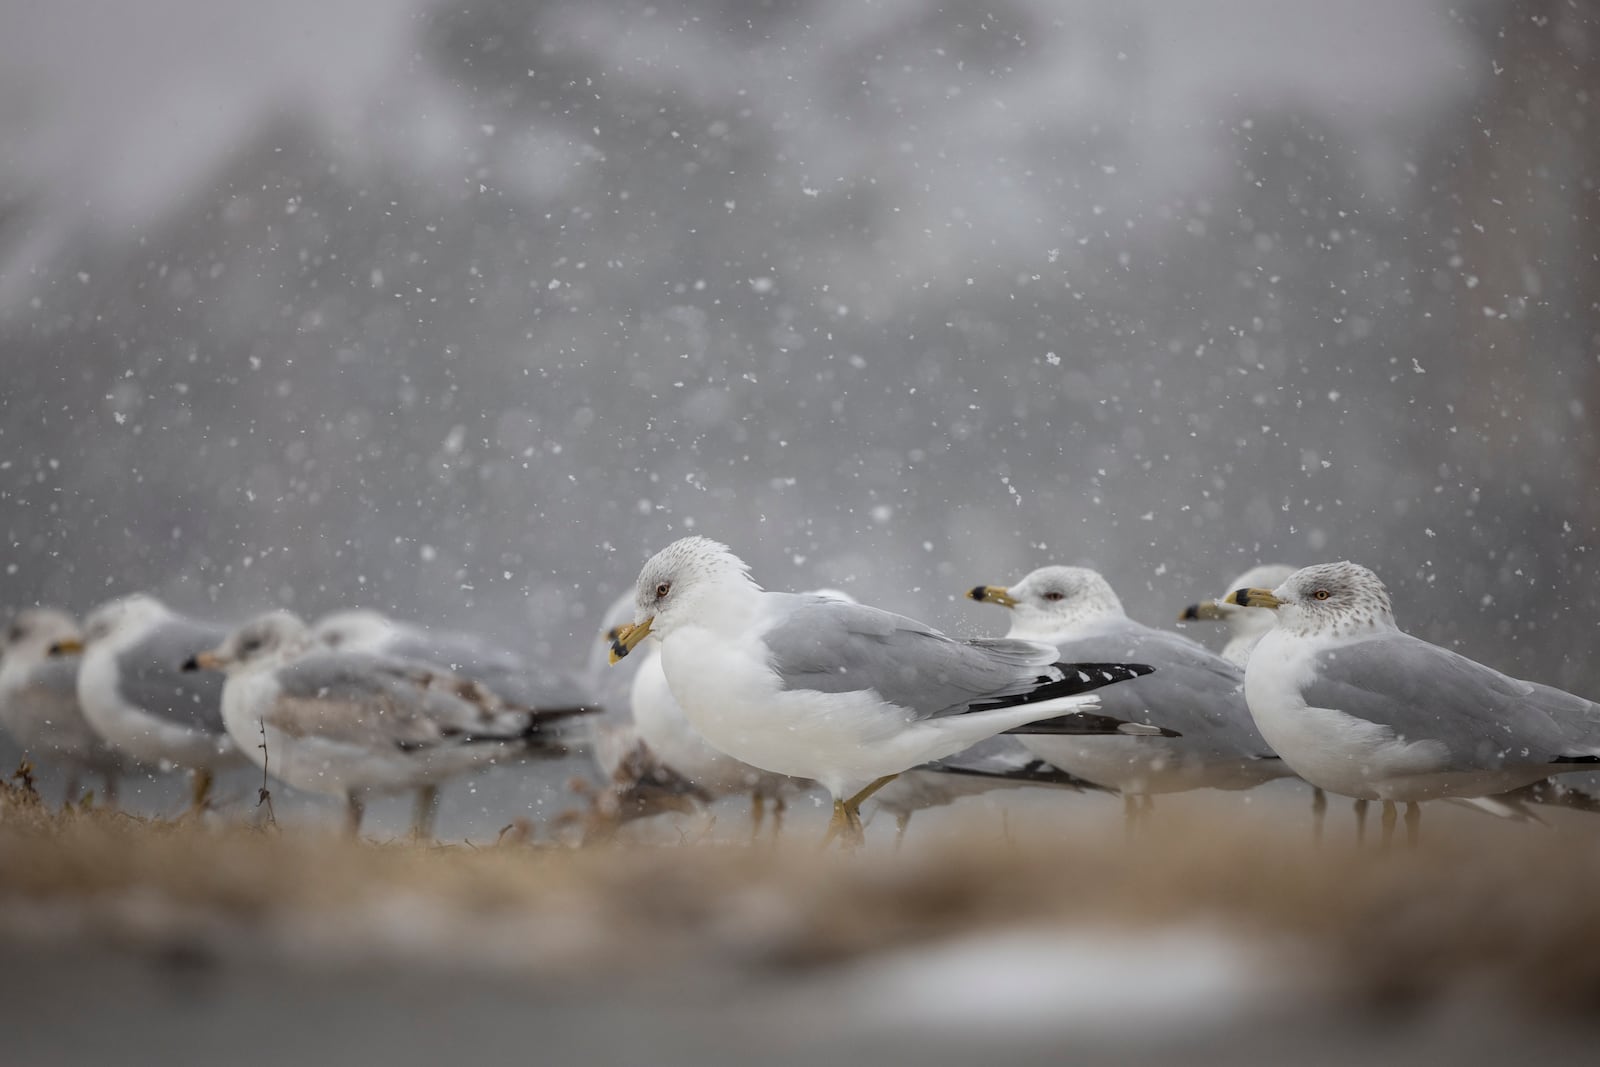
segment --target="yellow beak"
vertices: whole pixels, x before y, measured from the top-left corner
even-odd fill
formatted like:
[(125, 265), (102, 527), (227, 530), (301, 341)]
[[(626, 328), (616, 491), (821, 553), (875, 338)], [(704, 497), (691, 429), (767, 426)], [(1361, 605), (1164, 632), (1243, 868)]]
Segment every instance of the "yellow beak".
[(84, 645), (81, 639), (69, 638), (57, 642), (51, 646), (47, 653), (51, 656), (63, 656), (73, 654), (81, 654), (84, 650)]
[(1234, 591), (1224, 599), (1224, 603), (1245, 607), (1276, 609), (1280, 607), (1284, 602), (1280, 600), (1269, 590), (1257, 588), (1248, 588)]
[(1179, 622), (1223, 619), (1225, 613), (1215, 600), (1208, 600), (1187, 606), (1180, 614), (1178, 618)]
[(979, 585), (968, 591), (967, 596), (975, 601), (991, 603), (1010, 608), (1016, 607), (1018, 601), (1010, 595), (1006, 588), (998, 585)]
[(620, 628), (611, 642), (610, 662), (614, 664), (629, 654), (652, 630), (653, 616), (645, 619), (642, 623), (626, 625)]
[(198, 653), (194, 658), (194, 664), (198, 669), (209, 670), (222, 670), (224, 665), (222, 660), (214, 650)]

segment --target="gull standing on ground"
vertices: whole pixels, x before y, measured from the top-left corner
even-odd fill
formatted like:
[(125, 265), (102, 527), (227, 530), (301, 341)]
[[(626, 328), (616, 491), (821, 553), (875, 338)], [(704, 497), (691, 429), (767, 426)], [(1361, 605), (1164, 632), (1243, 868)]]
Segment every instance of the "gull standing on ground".
[(300, 618), (279, 610), (246, 623), (213, 649), (196, 655), (193, 667), (226, 673), (221, 714), (238, 747), (269, 774), (302, 790), (345, 798), (350, 833), (359, 832), (366, 792), (420, 791), (414, 830), (420, 836), (430, 833), (436, 786), (445, 779), (526, 753), (565, 753), (557, 722), (589, 709), (538, 711), (511, 707), (477, 682), (412, 662), (322, 647)]
[[(1220, 655), (1244, 668), (1255, 645), (1277, 625), (1277, 615), (1271, 609), (1244, 607), (1222, 600), (1207, 600), (1190, 605), (1180, 614), (1179, 621), (1221, 620), (1228, 626), (1231, 636)], [(1501, 818), (1540, 820), (1526, 805), (1531, 804), (1591, 812), (1600, 811), (1600, 803), (1588, 793), (1557, 783), (1552, 778), (1510, 793), (1492, 797), (1452, 798), (1461, 804)], [(1300, 568), (1282, 564), (1265, 564), (1248, 570), (1228, 584), (1228, 591), (1253, 588), (1275, 589)], [(1313, 785), (1314, 839), (1321, 841), (1323, 820), (1327, 804), (1325, 790)], [(1367, 801), (1359, 798), (1355, 803), (1357, 844), (1365, 839)]]
[(56, 652), (83, 651), (77, 682), (78, 697), (84, 716), (105, 741), (135, 761), (149, 766), (176, 765), (191, 772), (191, 811), (205, 809), (216, 772), (246, 765), (246, 757), (234, 746), (221, 719), (221, 678), (184, 673), (181, 666), (198, 652), (213, 646), (227, 634), (227, 628), (181, 616), (150, 595), (137, 594), (109, 602), (93, 611), (86, 620), (83, 639), (57, 642)]
[[(671, 692), (662, 664), (659, 644), (640, 652), (641, 662), (636, 669), (628, 698), (636, 737), (659, 762), (712, 798), (747, 793), (751, 799), (752, 841), (759, 834), (769, 802), (772, 806), (773, 836), (778, 836), (789, 797), (808, 788), (810, 783), (790, 776), (770, 772), (740, 761), (709, 744), (694, 727)], [(854, 598), (836, 589), (818, 589), (802, 595), (831, 599), (846, 604), (858, 604)]]
[[(1276, 624), (1276, 616), (1269, 609), (1244, 607), (1221, 600), (1205, 600), (1187, 606), (1180, 614), (1178, 622), (1213, 620), (1225, 623), (1229, 631), (1229, 638), (1219, 654), (1242, 670), (1246, 667), (1251, 652), (1255, 646)], [(1246, 571), (1227, 585), (1224, 593), (1246, 588), (1276, 588), (1299, 568), (1283, 564), (1263, 564)]]
[(632, 689), (640, 668), (655, 658), (641, 654), (629, 658), (623, 665), (609, 668), (609, 649), (634, 616), (634, 595), (631, 588), (603, 613), (599, 641), (594, 645), (585, 669), (585, 682), (596, 695), (600, 710), (586, 719), (589, 752), (606, 787), (597, 792), (581, 781), (573, 784), (590, 802), (589, 813), (566, 813), (563, 820), (582, 824), (586, 838), (593, 833), (607, 836), (622, 824), (670, 812), (685, 814), (705, 809), (715, 798), (660, 761), (638, 735), (632, 711)]
[[(1276, 625), (1276, 616), (1268, 609), (1244, 607), (1221, 600), (1205, 600), (1186, 606), (1179, 616), (1178, 622), (1205, 621), (1222, 621), (1229, 631), (1229, 638), (1219, 654), (1242, 671), (1246, 668), (1251, 651), (1264, 635)], [(1275, 588), (1299, 568), (1285, 564), (1263, 564), (1252, 568), (1233, 579), (1226, 587), (1226, 592), (1251, 587)], [(1313, 838), (1316, 843), (1322, 841), (1327, 802), (1325, 790), (1312, 785), (1313, 821)], [(1358, 822), (1358, 835), (1364, 827)]]
[(861, 840), (859, 804), (903, 770), (960, 751), (990, 736), (1023, 726), (1039, 731), (1160, 734), (1162, 730), (1093, 713), (1099, 701), (1087, 691), (1149, 672), (1142, 664), (1057, 664), (1054, 647), (1011, 639), (956, 641), (919, 622), (872, 607), (815, 596), (764, 591), (750, 578), (747, 565), (723, 545), (702, 537), (687, 537), (667, 546), (646, 563), (637, 580), (635, 622), (618, 635), (612, 655), (624, 657), (649, 635), (658, 637), (667, 685), (695, 728), (716, 748), (761, 769), (818, 781), (835, 799), (828, 839), (842, 834), (851, 845)]
[(1138, 740), (1122, 737), (1024, 737), (1028, 749), (1074, 776), (1122, 792), (1129, 822), (1138, 822), (1150, 808), (1152, 795), (1204, 788), (1239, 790), (1293, 774), (1274, 754), (1253, 723), (1243, 697), (1243, 671), (1187, 638), (1129, 620), (1117, 596), (1100, 573), (1081, 567), (1049, 566), (1035, 570), (1011, 588), (984, 584), (969, 591), (970, 598), (1011, 608), (1014, 614), (1008, 637), (1052, 643), (1061, 659), (1137, 660), (1155, 666), (1155, 673), (1100, 693), (1103, 712), (1121, 719), (1158, 724), (1178, 732), (1175, 738)]
[(542, 665), (476, 634), (429, 627), (396, 620), (376, 610), (358, 609), (334, 612), (318, 620), (312, 628), (317, 639), (335, 650), (366, 653), (392, 659), (431, 664), (483, 685), (505, 702), (531, 709), (565, 709), (596, 704), (594, 695), (579, 677)]
[(1600, 758), (1600, 705), (1546, 685), (1513, 678), (1451, 651), (1406, 634), (1397, 627), (1387, 589), (1371, 570), (1348, 561), (1302, 568), (1273, 590), (1251, 587), (1230, 593), (1226, 602), (1276, 611), (1278, 622), (1251, 654), (1245, 689), (1250, 711), (1265, 737), (1293, 769), (1312, 784), (1361, 801), (1383, 801), (1383, 843), (1392, 839), (1399, 803), (1405, 803), (1408, 839), (1415, 844), (1420, 822), (1420, 801), (1447, 798), (1477, 798), (1521, 788), (1554, 774), (1592, 770)]
[(125, 762), (121, 754), (104, 742), (85, 718), (77, 698), (77, 675), (81, 656), (67, 651), (52, 656), (51, 649), (59, 644), (81, 642), (81, 635), (73, 618), (61, 611), (45, 607), (20, 611), (0, 638), (0, 723), (16, 739), (30, 759), (62, 764), (65, 770), (64, 805), (75, 802), (83, 773), (99, 774), (104, 783), (103, 802), (115, 805), (119, 777)]

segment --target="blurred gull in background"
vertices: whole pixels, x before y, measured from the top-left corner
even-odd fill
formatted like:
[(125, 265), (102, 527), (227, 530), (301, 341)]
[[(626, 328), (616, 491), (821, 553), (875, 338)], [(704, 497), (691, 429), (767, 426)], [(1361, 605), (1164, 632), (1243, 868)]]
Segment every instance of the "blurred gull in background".
[(490, 764), (528, 754), (563, 755), (567, 750), (558, 724), (585, 709), (537, 711), (511, 706), (479, 683), (409, 661), (356, 652), (322, 648), (303, 622), (288, 612), (276, 611), (245, 624), (214, 648), (196, 655), (193, 666), (227, 673), (222, 705), (228, 732), (259, 767), (296, 788), (345, 799), (350, 833), (359, 832), (366, 793), (417, 789), (418, 801), (413, 829), (418, 836), (430, 836), (439, 782)]
[[(1229, 634), (1227, 642), (1219, 655), (1242, 670), (1246, 666), (1250, 653), (1263, 636), (1276, 625), (1276, 617), (1268, 609), (1243, 607), (1222, 599), (1201, 601), (1185, 607), (1179, 616), (1179, 622), (1219, 620), (1225, 624)], [(1252, 568), (1235, 578), (1226, 586), (1223, 595), (1244, 588), (1276, 588), (1299, 568), (1284, 564), (1264, 564)]]
[(58, 652), (84, 651), (76, 687), (84, 716), (104, 740), (132, 760), (153, 767), (181, 766), (191, 773), (190, 810), (200, 811), (208, 804), (215, 773), (247, 763), (228, 735), (221, 716), (221, 677), (183, 672), (184, 664), (199, 653), (215, 646), (228, 632), (225, 627), (180, 616), (151, 595), (136, 594), (101, 605), (87, 616), (82, 643), (69, 639), (56, 643)]
[[(70, 615), (56, 609), (36, 608), (19, 611), (0, 639), (0, 723), (22, 747), (25, 757), (37, 762), (60, 765), (65, 769), (64, 804), (76, 801), (81, 774), (99, 774), (105, 784), (100, 800), (115, 805), (119, 778), (128, 761), (116, 750), (107, 745), (84, 717), (77, 695), (77, 678), (81, 656), (69, 649), (82, 638), (78, 627)], [(60, 653), (52, 655), (53, 647), (64, 646)]]
[(369, 653), (382, 657), (434, 665), (484, 685), (507, 703), (531, 709), (554, 710), (584, 708), (593, 704), (593, 695), (577, 673), (534, 664), (528, 658), (478, 635), (462, 631), (425, 627), (393, 619), (371, 608), (335, 612), (318, 620), (311, 629), (316, 639), (334, 650)]

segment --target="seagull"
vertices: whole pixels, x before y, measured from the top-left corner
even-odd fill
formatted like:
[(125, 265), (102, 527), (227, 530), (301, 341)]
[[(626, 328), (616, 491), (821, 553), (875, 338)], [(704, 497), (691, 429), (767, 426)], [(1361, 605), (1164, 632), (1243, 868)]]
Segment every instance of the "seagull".
[(348, 832), (359, 832), (366, 793), (417, 789), (419, 800), (414, 828), (418, 836), (429, 834), (435, 789), (442, 780), (527, 752), (564, 753), (555, 724), (580, 710), (535, 711), (512, 707), (482, 685), (464, 677), (404, 660), (324, 648), (300, 619), (287, 611), (275, 611), (245, 623), (217, 646), (195, 656), (192, 667), (226, 673), (221, 715), (236, 744), (264, 771), (296, 788), (346, 799)]
[(1069, 774), (1032, 753), (1015, 737), (998, 736), (982, 741), (957, 754), (910, 769), (879, 790), (874, 798), (876, 810), (886, 811), (895, 818), (897, 847), (902, 841), (912, 816), (919, 811), (946, 806), (965, 797), (981, 795), (998, 790), (1031, 787), (1067, 788), (1075, 791), (1102, 790), (1099, 786)]
[(533, 663), (529, 659), (476, 634), (422, 626), (398, 620), (372, 609), (353, 609), (332, 613), (318, 620), (312, 628), (316, 638), (329, 647), (343, 651), (368, 653), (388, 658), (435, 665), (461, 677), (478, 682), (509, 703), (528, 708), (555, 710), (594, 706), (594, 695), (579, 677)]
[(1010, 588), (983, 584), (968, 591), (970, 599), (1005, 606), (1015, 612), (1008, 637), (1052, 643), (1061, 659), (1137, 660), (1155, 666), (1155, 674), (1102, 692), (1101, 709), (1116, 718), (1167, 726), (1180, 735), (1165, 739), (1114, 737), (1024, 737), (1028, 749), (1071, 775), (1122, 793), (1129, 824), (1137, 823), (1150, 808), (1152, 795), (1204, 788), (1239, 790), (1293, 774), (1274, 754), (1252, 722), (1242, 693), (1243, 671), (1179, 634), (1144, 626), (1128, 618), (1117, 596), (1099, 572), (1079, 567), (1049, 566), (1035, 570)]
[(247, 764), (245, 756), (234, 746), (221, 720), (221, 679), (184, 673), (181, 668), (189, 658), (219, 642), (227, 633), (224, 627), (180, 616), (151, 595), (136, 594), (103, 604), (87, 617), (82, 641), (70, 638), (56, 642), (56, 654), (83, 652), (77, 680), (78, 699), (85, 718), (106, 742), (136, 762), (151, 766), (176, 765), (191, 772), (191, 812), (205, 809), (216, 772)]
[(104, 783), (103, 801), (115, 805), (119, 777), (127, 761), (101, 739), (84, 716), (77, 698), (77, 676), (81, 657), (71, 652), (51, 656), (54, 645), (81, 642), (78, 626), (69, 614), (52, 608), (32, 608), (18, 613), (0, 639), (0, 722), (32, 759), (60, 762), (67, 772), (63, 804), (75, 803), (83, 773), (99, 774)]
[(901, 772), (922, 763), (954, 754), (992, 735), (1022, 727), (1051, 732), (1160, 734), (1167, 731), (1092, 713), (1099, 703), (1088, 691), (1150, 672), (1142, 664), (1058, 664), (1053, 647), (1017, 640), (956, 641), (921, 623), (874, 607), (819, 596), (765, 591), (751, 579), (747, 565), (724, 545), (703, 537), (686, 537), (667, 546), (645, 564), (636, 583), (635, 621), (618, 634), (611, 655), (624, 658), (648, 635), (660, 640), (662, 667), (671, 692), (693, 726), (712, 746), (762, 770), (818, 781), (835, 801), (826, 843), (839, 835), (849, 846), (861, 843), (860, 803)]
[[(1276, 616), (1267, 609), (1242, 607), (1222, 600), (1206, 600), (1187, 606), (1179, 615), (1179, 622), (1215, 620), (1224, 622), (1229, 630), (1229, 639), (1220, 653), (1223, 658), (1243, 670), (1247, 664), (1250, 653), (1260, 639), (1276, 625)], [(1225, 587), (1227, 591), (1248, 588), (1275, 588), (1299, 568), (1283, 564), (1262, 564), (1238, 576)]]
[[(1260, 639), (1276, 625), (1276, 618), (1270, 610), (1243, 607), (1220, 600), (1205, 600), (1187, 606), (1179, 615), (1179, 622), (1211, 620), (1224, 622), (1229, 632), (1229, 638), (1219, 655), (1242, 670), (1246, 667), (1251, 652)], [(1284, 564), (1262, 564), (1248, 570), (1228, 583), (1227, 590), (1254, 587), (1274, 588), (1299, 568)], [(1322, 839), (1327, 802), (1325, 790), (1313, 785), (1313, 841), (1319, 843)], [(1358, 833), (1363, 826), (1358, 822)]]
[(1358, 816), (1370, 799), (1383, 801), (1383, 844), (1393, 837), (1399, 803), (1406, 803), (1407, 839), (1414, 844), (1420, 831), (1420, 801), (1447, 798), (1476, 798), (1522, 788), (1554, 774), (1591, 770), (1600, 760), (1600, 705), (1543, 684), (1520, 680), (1401, 631), (1396, 624), (1388, 591), (1372, 570), (1348, 561), (1311, 566), (1297, 571), (1275, 589), (1243, 588), (1228, 595), (1226, 603), (1276, 611), (1278, 625), (1261, 640), (1250, 658), (1245, 687), (1249, 708), (1263, 735), (1302, 778), (1329, 791), (1358, 799)]

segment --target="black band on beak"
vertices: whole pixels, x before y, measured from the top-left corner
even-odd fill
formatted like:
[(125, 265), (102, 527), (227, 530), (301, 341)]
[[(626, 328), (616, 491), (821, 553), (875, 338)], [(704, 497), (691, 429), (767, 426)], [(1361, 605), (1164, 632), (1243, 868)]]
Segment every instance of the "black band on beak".
[(1240, 606), (1248, 606), (1249, 595), (1250, 589), (1247, 587), (1238, 590), (1233, 594), (1234, 602)]
[(1191, 604), (1184, 609), (1180, 616), (1180, 621), (1200, 621), (1199, 604)]
[(197, 656), (191, 656), (181, 664), (180, 670), (184, 672), (195, 672), (200, 670)]
[(986, 597), (986, 586), (980, 585), (972, 588), (966, 595), (975, 601), (984, 601)]

